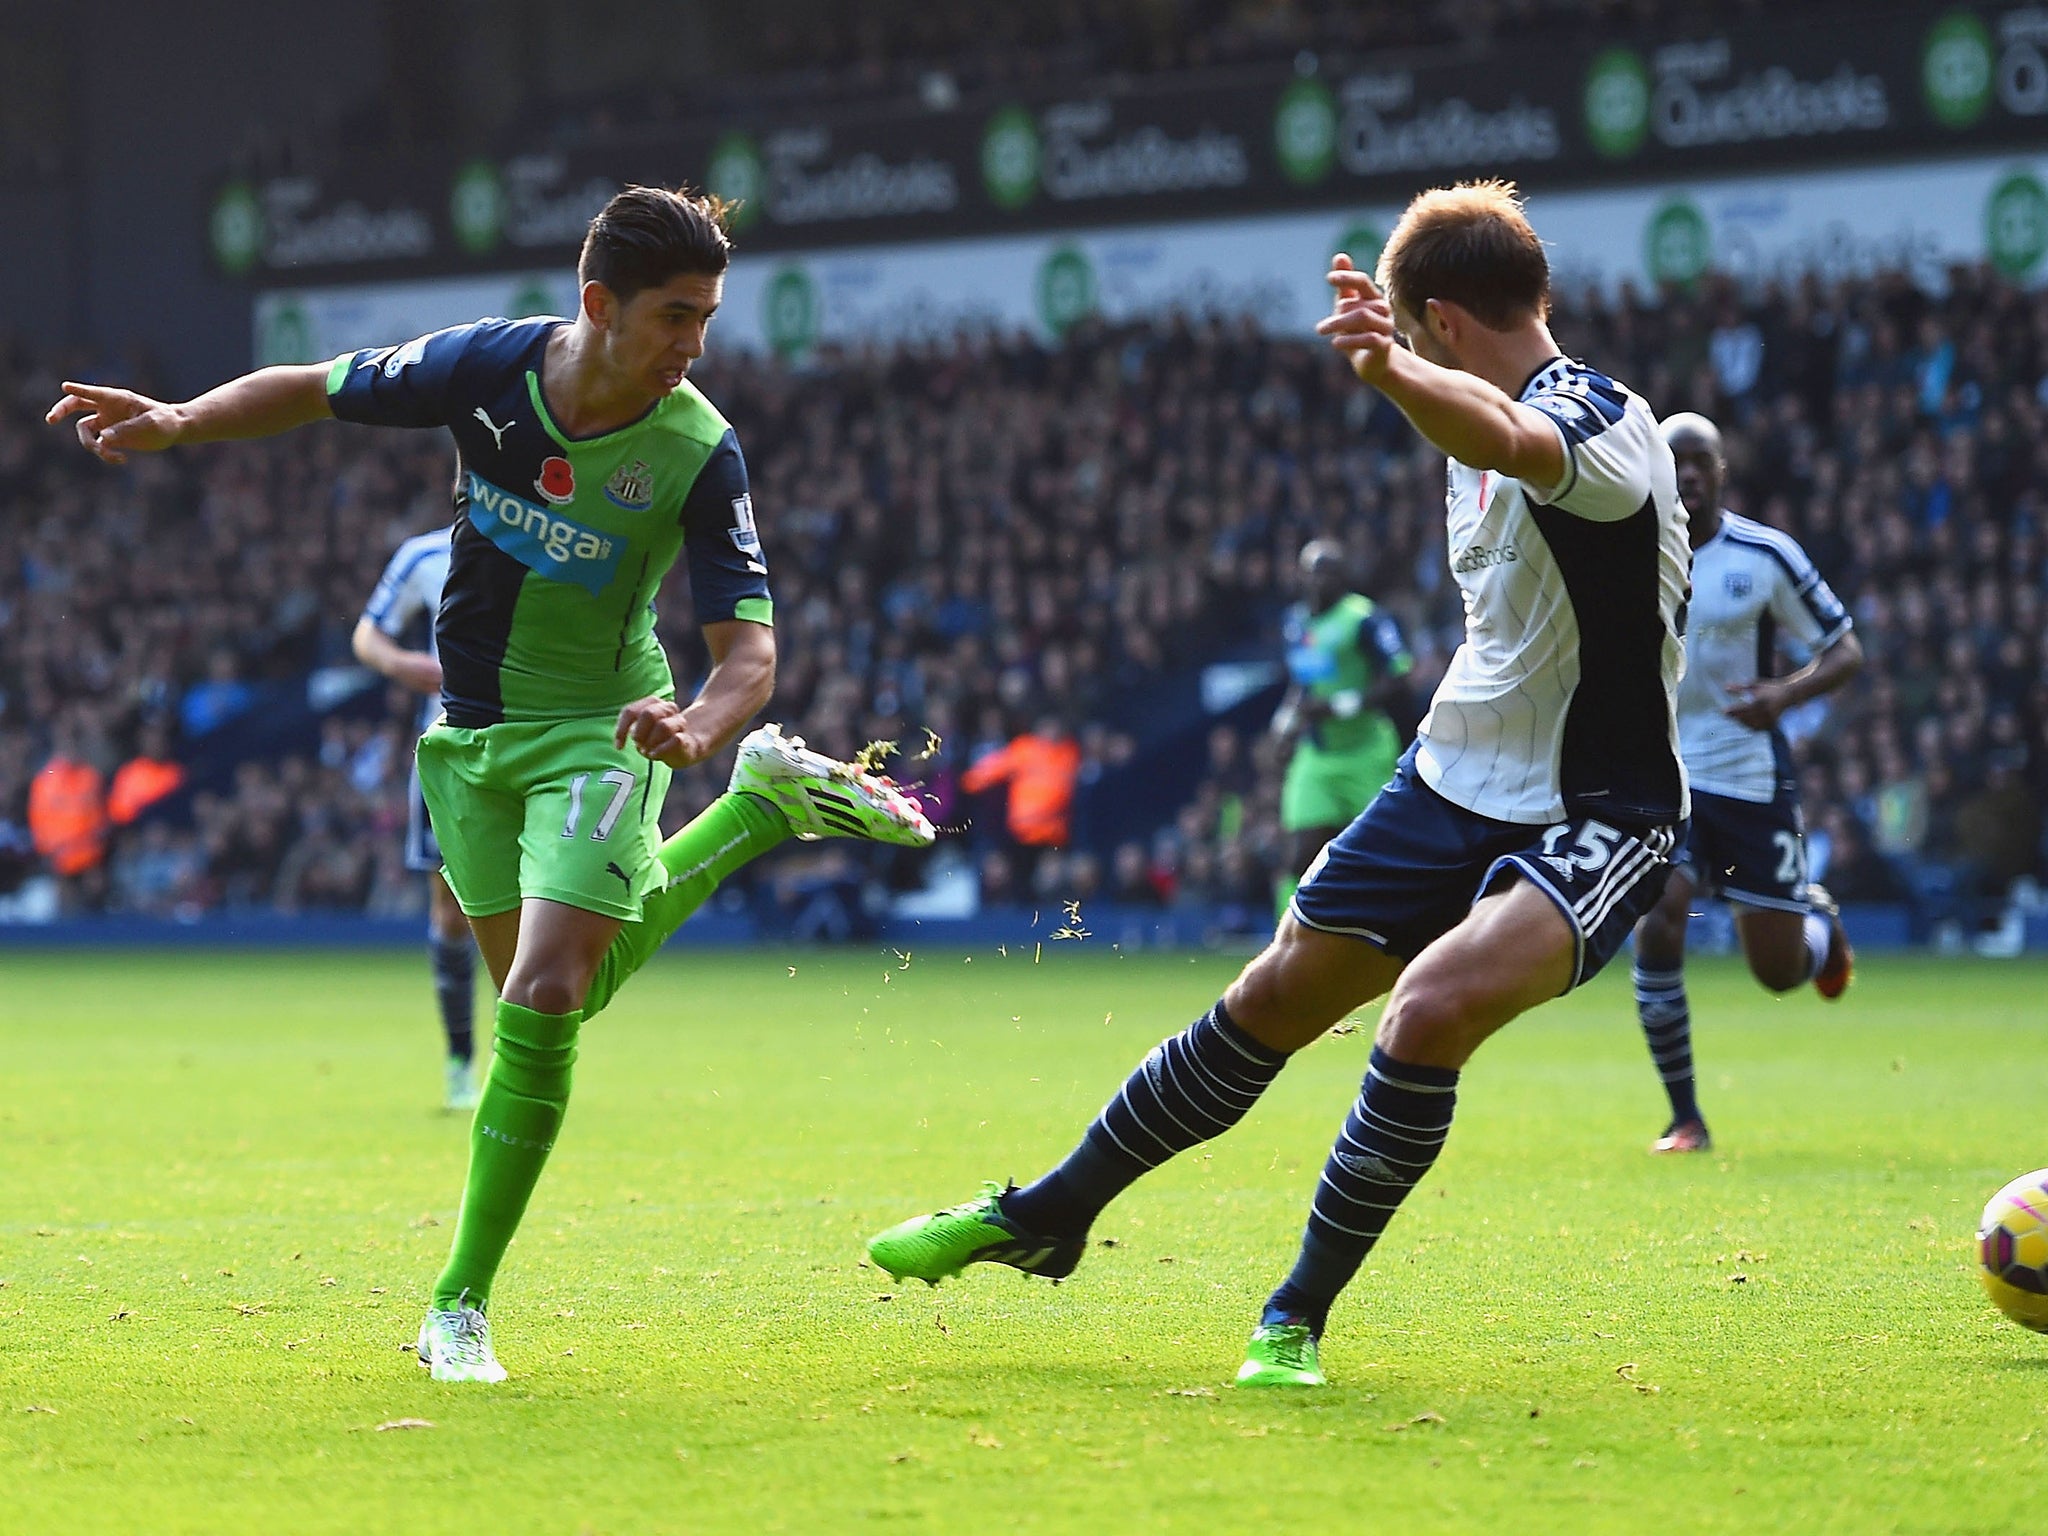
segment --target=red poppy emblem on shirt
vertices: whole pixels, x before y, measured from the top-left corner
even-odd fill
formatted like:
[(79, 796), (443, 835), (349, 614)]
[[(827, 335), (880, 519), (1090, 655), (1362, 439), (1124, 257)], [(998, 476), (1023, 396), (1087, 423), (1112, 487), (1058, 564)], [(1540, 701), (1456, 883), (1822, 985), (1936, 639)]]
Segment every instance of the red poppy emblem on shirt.
[(562, 456), (552, 456), (543, 461), (539, 477), (534, 483), (538, 492), (552, 504), (560, 505), (572, 500), (575, 494), (574, 472), (570, 462)]

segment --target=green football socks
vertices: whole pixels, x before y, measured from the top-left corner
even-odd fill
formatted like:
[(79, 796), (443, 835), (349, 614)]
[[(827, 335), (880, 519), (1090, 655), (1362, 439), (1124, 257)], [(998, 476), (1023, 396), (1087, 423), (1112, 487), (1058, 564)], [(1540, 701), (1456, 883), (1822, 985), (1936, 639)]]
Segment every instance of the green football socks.
[(765, 800), (741, 792), (723, 795), (659, 850), (668, 883), (645, 899), (642, 919), (624, 926), (602, 960), (580, 1012), (551, 1016), (502, 1001), (497, 1004), (493, 1059), (472, 1127), (469, 1169), (451, 1254), (433, 1292), (435, 1308), (482, 1307), (509, 1242), (521, 1219), (566, 1113), (580, 1024), (598, 1011), (733, 871), (792, 836), (784, 815)]
[(564, 1119), (582, 1013), (547, 1015), (500, 1000), (496, 1009), (493, 1061), (472, 1124), (469, 1168), (450, 1256), (434, 1290), (435, 1308), (484, 1307), (498, 1267), (522, 1216)]
[(734, 871), (788, 839), (792, 834), (782, 813), (763, 799), (748, 793), (725, 793), (660, 848), (659, 859), (668, 875), (665, 887), (644, 898), (642, 919), (625, 925), (604, 956), (586, 994), (583, 1017), (591, 1018), (607, 1005), (622, 984), (643, 965)]

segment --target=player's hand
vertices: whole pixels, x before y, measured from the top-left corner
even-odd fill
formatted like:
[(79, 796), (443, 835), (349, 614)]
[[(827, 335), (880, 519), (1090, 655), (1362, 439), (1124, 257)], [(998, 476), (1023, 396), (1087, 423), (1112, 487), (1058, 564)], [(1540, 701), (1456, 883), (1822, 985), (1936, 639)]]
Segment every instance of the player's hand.
[(1772, 729), (1792, 702), (1783, 684), (1770, 679), (1759, 679), (1744, 683), (1730, 684), (1726, 690), (1735, 701), (1723, 709), (1724, 716), (1745, 726), (1759, 731)]
[(53, 425), (74, 416), (77, 436), (84, 447), (105, 462), (116, 465), (125, 463), (128, 452), (160, 451), (176, 444), (182, 426), (177, 407), (125, 389), (66, 382), (63, 396), (46, 414), (46, 422)]
[(643, 756), (680, 771), (706, 760), (716, 749), (716, 740), (696, 727), (685, 708), (668, 699), (650, 697), (633, 702), (621, 710), (615, 729), (615, 746), (622, 748), (630, 742)]
[(432, 654), (421, 651), (406, 651), (394, 659), (390, 675), (394, 681), (413, 692), (425, 695), (437, 695), (441, 692), (443, 675), (441, 665)]
[(1334, 258), (1326, 279), (1334, 290), (1333, 312), (1315, 327), (1338, 351), (1346, 355), (1359, 377), (1370, 384), (1384, 374), (1392, 351), (1398, 346), (1392, 308), (1369, 275), (1354, 268), (1348, 256), (1340, 252)]

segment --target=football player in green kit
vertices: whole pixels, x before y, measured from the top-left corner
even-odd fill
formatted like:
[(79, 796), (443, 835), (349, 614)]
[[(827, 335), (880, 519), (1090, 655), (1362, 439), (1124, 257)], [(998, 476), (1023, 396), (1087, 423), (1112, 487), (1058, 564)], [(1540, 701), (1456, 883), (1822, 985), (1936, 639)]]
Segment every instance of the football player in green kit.
[[(436, 626), (445, 716), (421, 737), (417, 766), (446, 871), (499, 991), (494, 1056), (472, 1128), (469, 1169), (453, 1244), (419, 1336), (418, 1359), (438, 1380), (503, 1381), (484, 1312), (496, 1272), (563, 1122), (580, 1027), (734, 869), (790, 837), (853, 836), (920, 847), (933, 841), (931, 824), (902, 790), (763, 727), (741, 743), (730, 791), (664, 845), (657, 824), (672, 771), (702, 762), (732, 741), (771, 695), (776, 662), (771, 603), (743, 459), (733, 430), (686, 377), (721, 299), (730, 248), (716, 200), (638, 186), (618, 194), (592, 222), (579, 259), (580, 305), (575, 319), (485, 320), (320, 365), (264, 368), (179, 405), (97, 386), (69, 384), (48, 419), (76, 417), (79, 439), (105, 461), (182, 444), (266, 436), (324, 418), (450, 431), (459, 452), (451, 562)], [(681, 705), (653, 626), (656, 589), (681, 555), (713, 667), (694, 700)]]
[(1290, 608), (1286, 621), (1287, 664), (1292, 685), (1273, 721), (1274, 732), (1297, 739), (1282, 788), (1281, 825), (1290, 836), (1289, 871), (1276, 888), (1276, 917), (1286, 913), (1302, 872), (1321, 848), (1338, 835), (1392, 778), (1404, 744), (1389, 712), (1404, 698), (1412, 663), (1395, 623), (1369, 599), (1351, 590), (1347, 561), (1337, 543), (1315, 539), (1301, 550), (1298, 562), (1305, 600)]

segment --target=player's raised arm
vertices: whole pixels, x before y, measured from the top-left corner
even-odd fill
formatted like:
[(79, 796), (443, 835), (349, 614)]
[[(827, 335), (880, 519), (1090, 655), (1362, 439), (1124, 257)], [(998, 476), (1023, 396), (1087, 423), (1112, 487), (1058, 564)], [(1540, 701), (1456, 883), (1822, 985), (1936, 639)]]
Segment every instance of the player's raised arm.
[(1470, 468), (1496, 471), (1541, 488), (1557, 487), (1566, 475), (1565, 445), (1558, 429), (1544, 414), (1511, 398), (1499, 385), (1472, 368), (1480, 359), (1460, 356), (1457, 365), (1443, 365), (1418, 354), (1441, 346), (1431, 333), (1449, 331), (1467, 351), (1475, 342), (1484, 354), (1541, 351), (1527, 373), (1557, 352), (1546, 335), (1533, 347), (1513, 331), (1494, 331), (1457, 303), (1426, 299), (1422, 316), (1399, 315), (1369, 275), (1354, 268), (1346, 255), (1338, 254), (1326, 279), (1337, 292), (1337, 306), (1316, 330), (1346, 355), (1360, 379), (1383, 392), (1433, 445)]
[(183, 403), (164, 402), (121, 388), (73, 382), (63, 384), (64, 394), (45, 416), (51, 425), (73, 418), (80, 443), (108, 464), (124, 464), (128, 453), (160, 451), (171, 446), (271, 436), (331, 415), (326, 384), (327, 364), (267, 367), (230, 381)]

